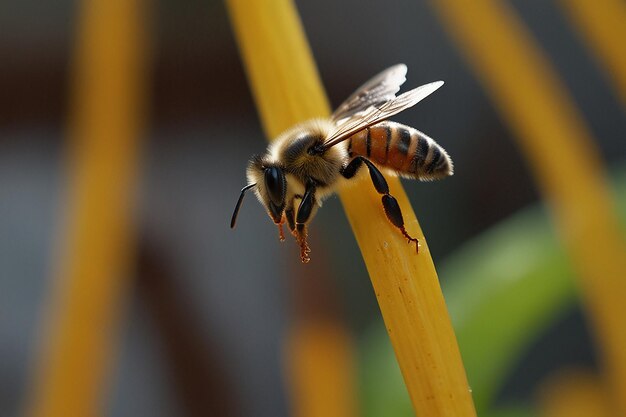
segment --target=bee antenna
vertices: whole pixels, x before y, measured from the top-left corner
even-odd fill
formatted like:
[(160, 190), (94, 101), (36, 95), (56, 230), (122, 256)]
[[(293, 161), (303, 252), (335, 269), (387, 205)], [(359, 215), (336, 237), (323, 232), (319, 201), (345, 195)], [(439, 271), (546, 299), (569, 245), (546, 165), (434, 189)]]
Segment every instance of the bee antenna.
[(235, 227), (236, 219), (241, 205), (246, 191), (255, 186), (256, 186), (256, 183), (245, 186), (243, 189), (242, 189), (234, 210), (231, 220), (230, 227), (233, 228)]

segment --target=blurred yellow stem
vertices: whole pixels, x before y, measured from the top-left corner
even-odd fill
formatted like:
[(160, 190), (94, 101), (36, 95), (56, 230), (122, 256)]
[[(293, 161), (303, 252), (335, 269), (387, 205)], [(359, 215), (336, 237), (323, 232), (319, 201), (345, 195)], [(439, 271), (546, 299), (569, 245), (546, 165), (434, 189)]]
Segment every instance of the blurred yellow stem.
[(580, 370), (569, 370), (550, 377), (548, 381), (542, 383), (538, 395), (538, 414), (542, 417), (613, 417), (605, 385), (601, 379), (591, 373)]
[[(354, 186), (341, 191), (340, 196), (360, 247), (402, 372), (417, 415), (430, 417), (447, 416), (474, 416), (475, 412), (461, 359), (429, 250), (414, 213), (398, 179), (389, 177), (391, 192), (400, 202), (409, 234), (419, 237), (422, 246), (419, 254), (388, 221), (383, 213), (380, 195), (375, 192), (371, 183), (362, 177)], [(272, 138), (294, 124), (315, 117), (329, 116), (330, 109), (293, 2), (286, 0), (247, 1), (231, 0), (227, 2), (250, 82), (267, 136)], [(355, 80), (356, 87), (363, 80)]]
[(467, 59), (504, 118), (511, 126), (527, 159), (541, 191), (551, 206), (553, 217), (562, 239), (579, 274), (580, 284), (587, 310), (591, 318), (603, 358), (604, 369), (610, 380), (617, 415), (626, 416), (626, 330), (624, 322), (626, 315), (626, 250), (605, 174), (591, 134), (558, 78), (532, 38), (505, 2), (490, 0), (474, 0), (472, 6), (453, 0), (431, 1), (440, 13), (447, 28), (466, 55)]
[(298, 417), (319, 417), (335, 415), (345, 417), (354, 417), (359, 416), (356, 395), (354, 348), (352, 339), (341, 323), (334, 323), (328, 320), (301, 320), (290, 329), (286, 345), (289, 387), (292, 400), (293, 416)]
[(141, 133), (144, 105), (143, 99), (145, 51), (141, 0), (87, 0), (82, 3), (74, 60), (73, 99), (70, 124), (68, 187), (57, 269), (54, 274), (50, 304), (44, 318), (45, 342), (35, 370), (34, 388), (29, 399), (27, 414), (36, 417), (81, 417), (102, 415), (105, 381), (108, 376), (120, 308), (133, 251), (131, 209), (138, 157), (138, 139)]
[(626, 37), (626, 3), (622, 0), (604, 0), (600, 1), (578, 0), (560, 0), (561, 6), (568, 14), (573, 24), (578, 28), (581, 35), (597, 58), (608, 72), (610, 80), (615, 87), (622, 101), (623, 108), (626, 109), (626, 55), (624, 41)]

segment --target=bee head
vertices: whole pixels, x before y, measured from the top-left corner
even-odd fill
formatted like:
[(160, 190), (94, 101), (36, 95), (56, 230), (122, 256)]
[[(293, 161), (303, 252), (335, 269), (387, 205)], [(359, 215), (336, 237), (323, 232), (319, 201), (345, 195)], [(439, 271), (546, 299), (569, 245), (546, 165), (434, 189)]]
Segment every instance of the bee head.
[(280, 165), (268, 161), (264, 158), (259, 156), (254, 156), (248, 164), (247, 175), (249, 185), (243, 189), (230, 226), (234, 228), (234, 224), (240, 203), (246, 190), (255, 186), (255, 194), (259, 200), (266, 209), (271, 219), (277, 224), (281, 223), (286, 204), (287, 185), (287, 181), (284, 170)]

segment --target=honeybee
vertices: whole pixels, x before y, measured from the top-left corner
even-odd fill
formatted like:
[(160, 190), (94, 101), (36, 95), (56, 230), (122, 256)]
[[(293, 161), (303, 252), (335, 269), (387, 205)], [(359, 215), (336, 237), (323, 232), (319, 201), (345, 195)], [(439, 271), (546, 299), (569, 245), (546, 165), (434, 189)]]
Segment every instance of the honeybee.
[(359, 88), (338, 107), (329, 119), (313, 119), (296, 125), (278, 136), (269, 146), (265, 154), (253, 156), (247, 166), (247, 185), (242, 189), (231, 219), (233, 229), (246, 191), (252, 189), (278, 228), (280, 240), (284, 240), (283, 226), (285, 222), (299, 245), (301, 261), (306, 264), (310, 260), (307, 239), (307, 227), (324, 199), (334, 192), (343, 182), (352, 179), (363, 165), (367, 166), (374, 188), (382, 197), (382, 205), (387, 218), (419, 252), (419, 241), (406, 232), (401, 210), (397, 201), (389, 192), (389, 187), (379, 167), (393, 175), (425, 181), (439, 179), (453, 174), (453, 164), (445, 150), (427, 135), (411, 127), (387, 119), (419, 102), (442, 86), (443, 80), (423, 85), (398, 96), (396, 94), (406, 79), (407, 67), (402, 63), (382, 71)]

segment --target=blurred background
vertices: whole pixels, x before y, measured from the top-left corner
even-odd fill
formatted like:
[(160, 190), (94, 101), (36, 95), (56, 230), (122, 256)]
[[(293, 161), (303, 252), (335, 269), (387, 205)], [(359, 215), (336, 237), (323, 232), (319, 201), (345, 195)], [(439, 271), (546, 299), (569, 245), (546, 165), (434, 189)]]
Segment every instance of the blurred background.
[[(311, 226), (312, 263), (300, 265), (297, 246), (289, 239), (281, 245), (273, 224), (252, 196), (244, 201), (235, 231), (229, 229), (230, 216), (245, 178), (245, 167), (250, 155), (264, 151), (266, 143), (223, 2), (211, 0), (153, 1), (143, 3), (142, 21), (145, 25), (142, 121), (135, 131), (140, 144), (132, 163), (137, 172), (123, 179), (131, 184), (132, 220), (128, 268), (120, 272), (115, 324), (103, 330), (110, 346), (100, 401), (103, 415), (197, 416), (293, 416), (287, 338), (298, 321), (320, 317), (340, 324), (353, 351), (361, 415), (369, 415), (385, 401), (409, 404), (401, 384), (391, 386), (400, 393), (378, 399), (374, 386), (400, 380), (365, 267), (337, 196), (329, 198)], [(524, 232), (535, 230), (556, 255), (548, 264), (566, 264), (540, 201), (539, 191), (516, 144), (515, 136), (477, 80), (430, 3), (423, 1), (368, 2), (322, 0), (296, 3), (330, 101), (335, 106), (372, 75), (398, 62), (408, 64), (408, 88), (441, 79), (446, 86), (417, 106), (393, 119), (420, 129), (437, 140), (455, 160), (455, 176), (434, 184), (404, 181), (445, 289), (455, 277), (480, 270), (476, 264), (498, 256), (479, 247), (508, 248), (519, 254), (493, 273), (505, 281), (509, 275), (522, 275), (528, 266), (523, 255), (544, 256)], [(0, 2), (0, 416), (24, 416), (38, 376), (38, 361), (53, 330), (46, 328), (58, 282), (63, 247), (72, 212), (72, 157), (77, 153), (73, 118), (81, 117), (76, 96), (76, 57), (82, 2), (10, 0)], [(604, 67), (589, 49), (558, 2), (514, 0), (508, 2), (545, 53), (589, 127), (607, 171), (612, 172), (624, 201), (626, 152), (626, 109)], [(564, 284), (558, 305), (533, 327), (507, 368), (488, 407), (536, 404), (537, 387), (556, 370), (574, 367), (594, 370), (597, 360), (586, 320), (569, 284)], [(455, 297), (461, 306), (449, 305), (452, 315), (464, 309), (462, 297)], [(118, 20), (106, 22), (112, 35), (118, 30)], [(514, 248), (529, 239), (530, 253)], [(404, 407), (389, 415), (412, 415)], [(539, 276), (550, 282), (548, 265)], [(499, 229), (499, 244), (494, 244), (494, 227)], [(567, 280), (576, 274), (565, 265)]]

